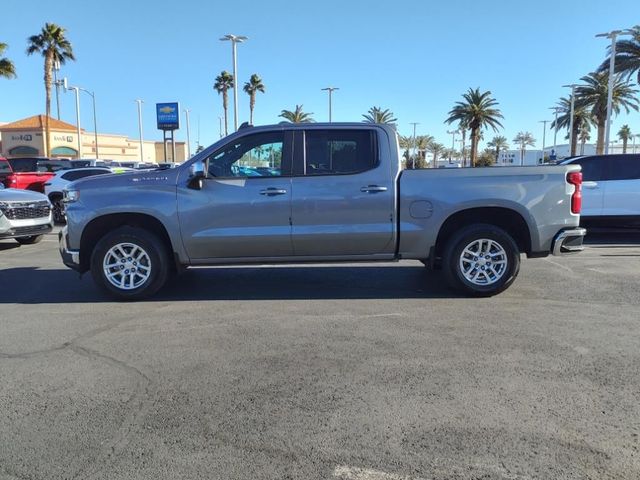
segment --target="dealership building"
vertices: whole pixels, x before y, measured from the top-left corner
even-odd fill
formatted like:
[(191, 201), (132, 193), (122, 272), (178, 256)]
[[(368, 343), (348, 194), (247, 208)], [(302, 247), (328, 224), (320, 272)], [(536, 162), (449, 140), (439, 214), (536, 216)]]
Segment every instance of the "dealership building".
[[(132, 139), (122, 135), (87, 132), (82, 128), (80, 132), (81, 148), (78, 152), (78, 134), (76, 126), (50, 117), (50, 158), (97, 158), (118, 161), (141, 161), (140, 144), (139, 139)], [(0, 156), (8, 157), (45, 156), (45, 115), (37, 115), (9, 123), (0, 123)], [(160, 163), (165, 161), (163, 142), (149, 141), (143, 141), (143, 162)], [(167, 148), (167, 162), (183, 162), (186, 158), (186, 142), (175, 142), (176, 159), (171, 158), (173, 150), (169, 142)]]

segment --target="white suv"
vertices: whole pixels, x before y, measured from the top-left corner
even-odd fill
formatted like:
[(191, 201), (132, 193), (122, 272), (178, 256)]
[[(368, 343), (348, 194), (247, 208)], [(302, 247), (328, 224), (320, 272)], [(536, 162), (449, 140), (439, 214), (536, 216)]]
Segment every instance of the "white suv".
[(582, 186), (583, 194), (581, 220), (585, 225), (594, 226), (640, 226), (640, 154), (616, 154), (614, 155), (598, 155), (577, 157), (561, 162), (565, 164), (578, 164), (582, 166), (583, 181)]
[(63, 204), (62, 202), (64, 189), (69, 183), (86, 177), (105, 174), (109, 174), (113, 173), (110, 168), (104, 167), (88, 167), (84, 168), (79, 168), (57, 171), (54, 177), (50, 178), (44, 185), (44, 192), (51, 202), (53, 206), (53, 218), (56, 223), (65, 223)]

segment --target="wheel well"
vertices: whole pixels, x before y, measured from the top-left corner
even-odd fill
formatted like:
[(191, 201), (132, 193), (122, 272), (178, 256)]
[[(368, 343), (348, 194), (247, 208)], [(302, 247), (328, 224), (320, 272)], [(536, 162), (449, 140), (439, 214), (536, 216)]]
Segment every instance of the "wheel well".
[(90, 266), (90, 261), (93, 250), (100, 239), (108, 232), (123, 226), (127, 226), (141, 228), (156, 234), (166, 246), (168, 252), (173, 253), (173, 249), (170, 238), (163, 224), (156, 218), (150, 215), (137, 213), (116, 213), (102, 216), (94, 219), (87, 224), (83, 231), (80, 244), (80, 263), (83, 271), (89, 270)]
[(531, 253), (531, 237), (529, 228), (523, 217), (517, 212), (508, 208), (498, 207), (483, 207), (469, 209), (457, 212), (449, 217), (443, 224), (440, 230), (436, 241), (435, 250), (435, 258), (433, 263), (437, 266), (437, 263), (442, 256), (446, 245), (451, 236), (463, 227), (473, 224), (480, 223), (494, 225), (504, 230), (511, 235), (522, 253)]
[(60, 199), (63, 198), (63, 194), (60, 192), (53, 192), (49, 194), (49, 199), (52, 201), (56, 199)]

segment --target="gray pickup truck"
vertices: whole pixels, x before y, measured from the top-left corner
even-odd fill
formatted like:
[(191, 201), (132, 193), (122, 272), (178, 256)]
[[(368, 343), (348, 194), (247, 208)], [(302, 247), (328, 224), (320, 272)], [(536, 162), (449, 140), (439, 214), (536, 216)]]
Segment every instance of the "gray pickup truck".
[(581, 197), (580, 166), (507, 167), (459, 169), (402, 170), (396, 131), (388, 126), (357, 123), (289, 124), (243, 128), (209, 147), (178, 168), (96, 177), (73, 182), (65, 193), (67, 224), (58, 237), (64, 264), (81, 273), (90, 270), (98, 286), (120, 299), (136, 300), (156, 293), (170, 276), (189, 266), (209, 265), (418, 260), (433, 269), (441, 269), (451, 287), (476, 296), (491, 296), (508, 288), (518, 275), (521, 253), (533, 258), (581, 251), (585, 230), (578, 227)]

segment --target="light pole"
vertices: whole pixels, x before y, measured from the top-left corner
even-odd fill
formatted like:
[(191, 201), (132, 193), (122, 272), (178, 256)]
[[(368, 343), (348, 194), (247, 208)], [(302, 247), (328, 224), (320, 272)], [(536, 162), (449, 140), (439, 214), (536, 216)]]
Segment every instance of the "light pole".
[(230, 41), (232, 45), (233, 78), (233, 85), (234, 107), (234, 130), (237, 131), (238, 127), (238, 101), (237, 88), (238, 84), (237, 69), (237, 62), (236, 43), (242, 43), (249, 38), (245, 36), (240, 36), (232, 34), (228, 34), (220, 38), (221, 41)]
[(416, 126), (421, 123), (417, 122), (412, 122), (409, 124), (413, 125), (413, 148), (412, 165), (412, 169), (415, 169), (415, 155), (417, 146), (416, 145)]
[(143, 146), (143, 127), (142, 112), (142, 108), (143, 100), (139, 99), (134, 100), (137, 104), (138, 114), (139, 134), (140, 156), (140, 161), (144, 163)]
[(222, 117), (219, 116), (219, 135), (221, 139), (223, 137), (222, 124)]
[(557, 143), (558, 121), (558, 114), (561, 109), (560, 107), (550, 107), (550, 109), (554, 111), (555, 116), (554, 123), (554, 155), (558, 156), (557, 155)]
[(610, 32), (597, 34), (596, 37), (607, 38), (611, 39), (611, 46), (609, 68), (608, 88), (605, 135), (605, 154), (609, 154), (610, 128), (611, 124), (612, 104), (615, 75), (616, 40), (618, 35), (625, 34), (629, 34), (630, 30), (614, 30)]
[[(185, 108), (184, 111), (186, 118), (187, 139), (187, 157), (185, 158), (189, 159), (191, 157), (190, 150), (190, 129), (189, 114), (191, 110)], [(175, 163), (175, 158), (174, 161)]]
[(563, 85), (564, 88), (571, 88), (570, 117), (570, 138), (569, 147), (570, 157), (576, 153), (573, 151), (573, 130), (574, 124), (575, 102), (575, 88), (580, 85), (576, 84), (570, 84), (568, 85)]
[(452, 148), (449, 154), (449, 164), (453, 163), (452, 162), (452, 157), (451, 157), (455, 148), (455, 137), (458, 132), (459, 134), (459, 131), (457, 130), (453, 130), (451, 131), (447, 131), (447, 133), (452, 135)]
[(543, 132), (542, 151), (542, 164), (544, 164), (545, 163), (544, 158), (544, 152), (546, 144), (546, 124), (551, 121), (547, 120), (542, 120), (544, 121), (539, 121), (539, 123), (543, 123)]
[(339, 90), (339, 87), (328, 87), (320, 89), (323, 91), (328, 91), (329, 107), (329, 123), (333, 122), (332, 121), (332, 95), (333, 91), (338, 90)]
[(633, 152), (635, 155), (636, 151), (636, 138), (640, 138), (640, 134), (637, 134), (632, 136), (633, 140)]
[(81, 137), (80, 114), (79, 91), (79, 87), (69, 86), (66, 76), (63, 80), (63, 86), (66, 92), (68, 90), (75, 90), (76, 109), (77, 135), (78, 159), (82, 158), (82, 142)]
[(60, 69), (60, 63), (57, 59), (56, 61), (54, 61), (53, 69), (54, 75), (54, 81), (56, 96), (57, 115), (57, 119), (60, 120), (60, 108), (59, 91), (60, 83), (57, 76)]
[(97, 131), (97, 119), (96, 112), (95, 93), (83, 88), (79, 87), (78, 88), (88, 94), (92, 97), (93, 109), (94, 131), (95, 151), (97, 160), (99, 157), (98, 136)]

